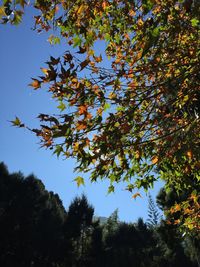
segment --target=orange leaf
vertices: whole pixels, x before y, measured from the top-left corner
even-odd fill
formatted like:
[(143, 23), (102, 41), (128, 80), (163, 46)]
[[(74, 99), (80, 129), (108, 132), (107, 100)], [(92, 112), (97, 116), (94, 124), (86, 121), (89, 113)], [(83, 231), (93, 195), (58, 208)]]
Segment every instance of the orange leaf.
[(136, 199), (138, 197), (142, 198), (141, 194), (138, 192), (136, 193), (131, 197), (134, 199)]
[(103, 9), (105, 9), (108, 5), (107, 1), (103, 1), (102, 6)]
[(35, 89), (35, 90), (41, 87), (41, 81), (40, 81), (36, 79), (31, 79), (34, 81), (30, 84), (28, 85), (32, 87)]
[(187, 150), (187, 155), (190, 160), (193, 156), (192, 151), (190, 149), (188, 152)]
[(158, 156), (153, 156), (152, 161), (153, 164), (156, 164), (158, 161)]
[(78, 110), (79, 115), (81, 115), (87, 113), (87, 106), (83, 105), (81, 106), (79, 106), (79, 112)]
[(177, 203), (174, 207), (175, 212), (180, 211), (181, 210), (181, 206), (178, 204)]
[(84, 130), (87, 128), (86, 123), (81, 121), (78, 121), (77, 125), (76, 126), (77, 131)]
[(129, 12), (129, 16), (135, 16), (136, 14), (134, 10), (132, 8)]
[(93, 56), (96, 62), (98, 63), (102, 61), (102, 56), (100, 55), (99, 57)]
[(87, 113), (86, 117), (87, 119), (91, 119), (93, 117), (91, 113)]

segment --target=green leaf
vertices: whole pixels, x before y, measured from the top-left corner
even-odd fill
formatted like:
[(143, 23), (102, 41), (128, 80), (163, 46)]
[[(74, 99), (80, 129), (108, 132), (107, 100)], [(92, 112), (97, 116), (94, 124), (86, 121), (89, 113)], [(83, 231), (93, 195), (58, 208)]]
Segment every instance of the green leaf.
[(14, 120), (10, 122), (14, 125), (12, 126), (16, 126), (20, 127), (22, 125), (20, 120), (17, 116), (15, 119), (16, 120)]
[(108, 42), (109, 42), (111, 38), (110, 34), (108, 33), (106, 33), (104, 37), (107, 43)]
[(16, 25), (20, 24), (22, 20), (22, 16), (23, 12), (19, 10), (18, 10), (14, 12), (14, 16), (12, 22), (12, 24)]
[(191, 19), (191, 23), (193, 27), (194, 27), (198, 26), (199, 22), (199, 20), (195, 18), (193, 19)]
[(104, 106), (104, 111), (108, 110), (110, 108), (110, 104), (109, 103), (105, 103)]
[(60, 44), (60, 38), (56, 36), (52, 35), (50, 35), (48, 39), (48, 42), (52, 45)]
[(14, 126), (18, 126), (22, 123), (21, 122), (20, 120), (17, 116), (14, 121), (10, 121), (12, 122)]
[(80, 37), (79, 36), (75, 36), (73, 39), (73, 47), (81, 46), (82, 41)]
[(59, 106), (56, 107), (61, 110), (61, 112), (65, 110), (66, 108), (66, 106), (61, 100)]
[(144, 0), (142, 1), (145, 14), (146, 14), (152, 9), (154, 4), (152, 0)]
[(80, 185), (85, 185), (84, 180), (84, 178), (80, 176), (76, 177), (74, 180), (77, 184), (78, 187), (82, 186)]
[(108, 189), (108, 194), (113, 193), (115, 189), (113, 185), (110, 185)]
[(120, 125), (120, 124), (121, 123), (117, 122), (113, 125), (118, 128)]
[(160, 30), (160, 28), (158, 27), (154, 29), (153, 29), (152, 33), (151, 33), (154, 38), (155, 36), (155, 38), (159, 36)]
[(61, 153), (62, 151), (63, 153), (63, 149), (62, 146), (58, 145), (56, 145), (56, 147), (53, 153), (54, 154), (58, 155), (57, 156), (58, 158)]

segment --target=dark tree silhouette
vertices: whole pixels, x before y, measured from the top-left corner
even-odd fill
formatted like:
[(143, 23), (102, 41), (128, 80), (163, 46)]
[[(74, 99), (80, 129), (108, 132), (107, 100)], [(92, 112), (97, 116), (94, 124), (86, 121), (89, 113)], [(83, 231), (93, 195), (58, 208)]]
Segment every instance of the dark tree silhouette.
[(148, 199), (148, 221), (147, 219), (148, 225), (149, 227), (153, 227), (157, 226), (160, 220), (161, 216), (155, 203), (151, 195), (152, 194), (149, 194)]
[(26, 178), (21, 173), (9, 174), (4, 164), (1, 164), (0, 169), (0, 253), (0, 265), (5, 267), (10, 266), (48, 266), (52, 266), (61, 262), (63, 257), (62, 244), (63, 241), (62, 230), (65, 218), (65, 211), (59, 198), (59, 197), (51, 192), (46, 191), (41, 181), (37, 179), (32, 175)]
[[(173, 224), (168, 224), (170, 214), (160, 222), (152, 223), (150, 228), (140, 217), (136, 223), (127, 223), (119, 221), (117, 210), (112, 213), (105, 223), (100, 224), (98, 219), (94, 218), (94, 208), (89, 203), (85, 195), (75, 198), (71, 203), (67, 211), (63, 207), (62, 203), (57, 194), (45, 190), (44, 184), (33, 175), (25, 177), (20, 173), (9, 174), (5, 165), (1, 162), (0, 170), (0, 266), (5, 267), (108, 267), (181, 267), (198, 267), (199, 259), (199, 236), (183, 236), (178, 230), (178, 226)], [(172, 189), (169, 193), (161, 190), (158, 199), (158, 203), (163, 210), (178, 201), (184, 199), (185, 195), (178, 196)], [(151, 212), (155, 212), (152, 207)]]

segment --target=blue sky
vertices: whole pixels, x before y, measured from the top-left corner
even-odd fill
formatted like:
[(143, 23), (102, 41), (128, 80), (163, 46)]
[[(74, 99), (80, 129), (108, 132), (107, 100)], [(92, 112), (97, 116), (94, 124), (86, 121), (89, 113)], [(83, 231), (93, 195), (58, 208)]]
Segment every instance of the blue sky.
[[(74, 160), (57, 159), (55, 155), (50, 151), (40, 148), (39, 141), (35, 136), (23, 129), (19, 129), (12, 127), (9, 121), (13, 119), (17, 116), (24, 122), (33, 128), (38, 126), (38, 122), (36, 118), (39, 113), (57, 113), (56, 108), (57, 104), (48, 93), (43, 90), (33, 91), (28, 85), (31, 81), (31, 77), (35, 77), (40, 74), (40, 68), (45, 66), (44, 62), (47, 61), (50, 55), (56, 57), (61, 55), (68, 47), (63, 44), (61, 45), (52, 46), (47, 42), (48, 34), (38, 34), (31, 30), (32, 24), (30, 13), (24, 19), (22, 24), (18, 26), (0, 25), (0, 79), (1, 83), (0, 98), (0, 161), (3, 161), (8, 167), (10, 172), (21, 171), (26, 175), (33, 173), (42, 180), (47, 189), (58, 193), (63, 202), (64, 206), (67, 207), (74, 197), (84, 192), (87, 196), (89, 201), (95, 208), (96, 215), (101, 216), (109, 216), (117, 207), (119, 210), (119, 217), (121, 221), (134, 222), (139, 217), (147, 218), (147, 198), (145, 193), (141, 192), (143, 198), (132, 199), (130, 194), (124, 190), (125, 185), (121, 184), (117, 187), (115, 193), (107, 195), (107, 188), (109, 184), (107, 181), (93, 184), (86, 180), (86, 186), (78, 188), (73, 179), (78, 175), (72, 172), (75, 165)], [(158, 182), (150, 193), (155, 197), (162, 183)]]

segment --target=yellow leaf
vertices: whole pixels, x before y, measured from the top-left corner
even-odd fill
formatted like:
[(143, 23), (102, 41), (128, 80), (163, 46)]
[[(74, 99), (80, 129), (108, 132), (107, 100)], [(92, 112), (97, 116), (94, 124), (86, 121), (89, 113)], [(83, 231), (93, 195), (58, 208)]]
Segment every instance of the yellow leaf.
[(79, 149), (79, 144), (80, 143), (76, 142), (73, 144), (73, 147), (74, 151), (78, 151)]
[(77, 11), (77, 15), (79, 15), (85, 11), (85, 7), (86, 7), (83, 3), (78, 9)]
[(13, 126), (24, 127), (24, 123), (23, 125), (18, 117), (16, 117), (15, 120), (11, 121), (11, 122)]
[(143, 26), (144, 22), (140, 17), (137, 22), (138, 26)]
[(141, 151), (137, 150), (135, 152), (135, 158), (138, 159), (139, 159), (141, 155), (140, 156), (140, 152)]
[(44, 68), (41, 68), (42, 72), (46, 75), (48, 75), (48, 69)]
[(93, 51), (95, 50), (90, 49), (88, 52), (88, 56), (93, 56), (95, 52)]
[(97, 114), (100, 116), (102, 116), (103, 108), (101, 107), (97, 110)]
[(116, 99), (117, 97), (116, 93), (112, 92), (111, 92), (108, 97), (111, 99)]
[(0, 18), (5, 17), (3, 16), (7, 16), (5, 12), (5, 10), (4, 6), (0, 6)]
[(84, 178), (80, 176), (76, 177), (74, 180), (77, 184), (78, 187), (81, 187), (79, 186), (86, 184), (84, 182)]
[(187, 155), (189, 159), (192, 159), (193, 155), (191, 150), (189, 150), (188, 152), (187, 150)]

